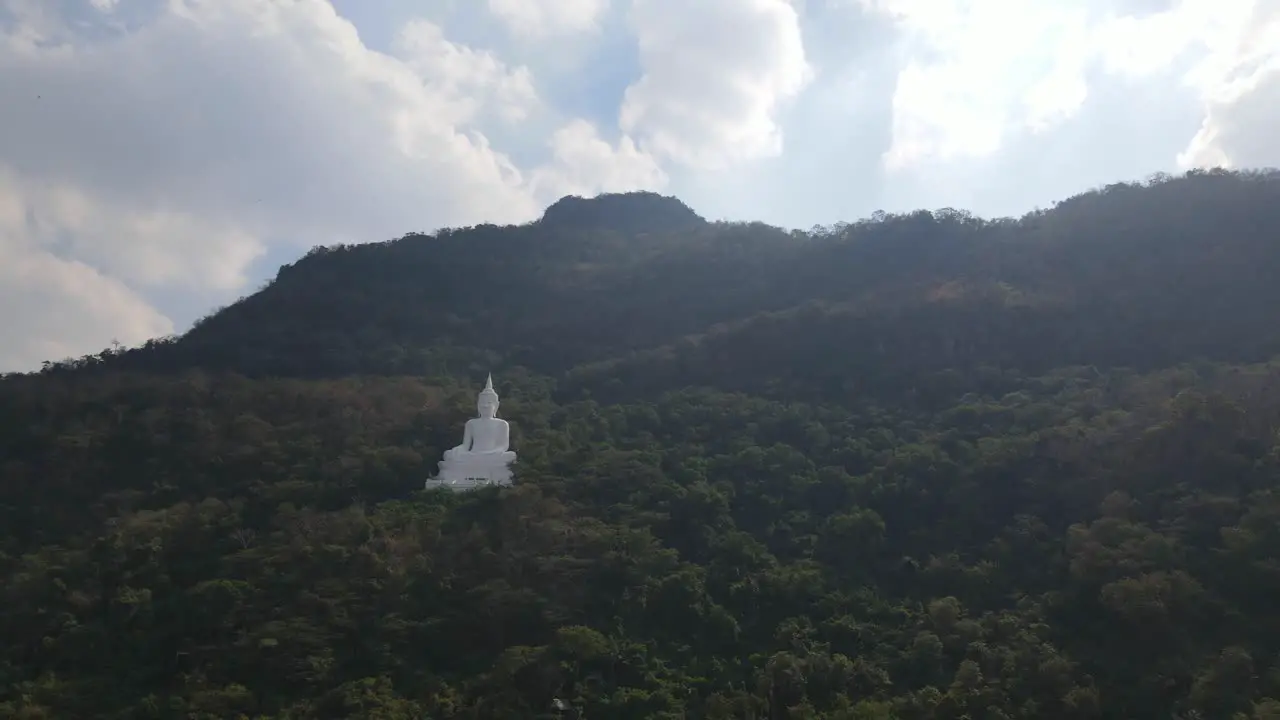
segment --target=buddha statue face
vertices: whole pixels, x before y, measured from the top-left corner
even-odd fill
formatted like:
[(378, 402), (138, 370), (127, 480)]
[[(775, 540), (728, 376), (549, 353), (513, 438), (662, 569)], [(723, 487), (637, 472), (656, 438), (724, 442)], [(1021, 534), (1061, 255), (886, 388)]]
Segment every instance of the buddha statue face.
[(498, 398), (494, 395), (489, 393), (483, 393), (478, 397), (477, 408), (480, 417), (487, 419), (491, 419), (495, 417), (499, 406)]

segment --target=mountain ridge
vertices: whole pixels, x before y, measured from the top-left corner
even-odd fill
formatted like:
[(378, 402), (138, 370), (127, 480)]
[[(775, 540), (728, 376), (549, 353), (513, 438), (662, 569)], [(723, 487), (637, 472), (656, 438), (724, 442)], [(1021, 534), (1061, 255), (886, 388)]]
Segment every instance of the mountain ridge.
[[(1066, 354), (1078, 362), (1153, 367), (1171, 358), (1214, 357), (1213, 348), (1258, 348), (1218, 359), (1256, 362), (1280, 348), (1266, 326), (1280, 297), (1268, 287), (1270, 273), (1280, 273), (1280, 255), (1266, 244), (1270, 228), (1280, 227), (1280, 181), (1275, 173), (1195, 172), (1142, 185), (1118, 184), (1080, 195), (1018, 219), (985, 220), (952, 210), (877, 217), (809, 232), (788, 231), (757, 223), (708, 223), (677, 199), (646, 193), (604, 195), (594, 200), (568, 197), (552, 205), (540, 221), (523, 226), (450, 229), (379, 244), (322, 248), (283, 268), (266, 288), (199, 322), (184, 336), (112, 358), (112, 366), (176, 370), (193, 367), (258, 375), (428, 372), (447, 355), (481, 358), (497, 367), (522, 366), (563, 378), (580, 365), (596, 365), (704, 336), (712, 328), (751, 326), (750, 318), (761, 313), (811, 316), (815, 306), (881, 326), (895, 316), (913, 317), (927, 336), (969, 309), (993, 323), (989, 333), (1014, 332), (1020, 324), (1062, 330), (1044, 357)], [(622, 210), (627, 221), (637, 216), (684, 230), (630, 231), (590, 224), (603, 213)], [(1228, 225), (1247, 212), (1252, 224), (1230, 234), (1230, 246), (1205, 244), (1199, 226)], [(1108, 347), (1132, 346), (1132, 351), (1070, 350), (1072, 339), (1101, 334)], [(991, 346), (991, 362), (1019, 362), (1043, 369), (1050, 360), (1017, 359)], [(1169, 346), (1189, 317), (1194, 330), (1177, 349)], [(1213, 322), (1213, 307), (1242, 319), (1229, 325)], [(1139, 214), (1114, 218), (1116, 203), (1141, 207)], [(802, 345), (803, 337), (781, 337), (760, 342)], [(955, 347), (958, 340), (942, 337), (937, 347)], [(1176, 334), (1166, 323), (1184, 323)], [(831, 333), (820, 325), (807, 333)], [(435, 360), (421, 353), (435, 347)]]
[[(633, 214), (571, 199), (544, 222), (451, 229), (377, 244), (313, 249), (258, 292), (210, 316), (184, 335), (0, 379), (0, 718), (327, 720), (616, 718), (620, 720), (1062, 720), (1277, 719), (1280, 706), (1280, 310), (1280, 173), (1196, 172), (1137, 185), (1111, 185), (1020, 218), (982, 219), (954, 210), (887, 215), (806, 231), (702, 220), (673, 198), (638, 196)], [(445, 450), (455, 445), (491, 372), (518, 457), (515, 486), (462, 493), (420, 489)]]
[(686, 204), (674, 196), (664, 196), (653, 192), (636, 191), (624, 193), (602, 193), (590, 198), (573, 195), (565, 196), (548, 206), (537, 223), (560, 228), (613, 230), (634, 235), (655, 232), (669, 232), (694, 229), (706, 224), (706, 220), (695, 212)]

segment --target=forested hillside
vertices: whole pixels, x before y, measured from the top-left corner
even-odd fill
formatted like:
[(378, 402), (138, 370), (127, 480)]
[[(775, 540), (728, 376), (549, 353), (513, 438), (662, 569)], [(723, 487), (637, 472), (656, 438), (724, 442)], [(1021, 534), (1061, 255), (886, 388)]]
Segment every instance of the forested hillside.
[[(205, 319), (187, 334), (0, 379), (0, 718), (443, 719), (449, 718), (1062, 719), (1280, 719), (1280, 173), (1210, 171), (1094, 190), (1019, 219), (982, 219), (954, 210), (883, 216), (805, 232), (705, 220), (678, 200), (645, 193), (560, 200), (535, 224), (446, 230), (377, 244), (314, 249), (258, 292)], [(492, 371), (518, 454), (517, 487), (454, 495), (420, 488), (444, 449), (456, 444), (486, 373)]]

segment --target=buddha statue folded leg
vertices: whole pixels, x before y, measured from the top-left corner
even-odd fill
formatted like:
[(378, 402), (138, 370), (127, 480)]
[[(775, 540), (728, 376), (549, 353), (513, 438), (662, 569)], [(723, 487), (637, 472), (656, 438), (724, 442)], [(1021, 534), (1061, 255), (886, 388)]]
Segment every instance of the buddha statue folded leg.
[(443, 460), (449, 464), (470, 465), (485, 465), (508, 464), (516, 459), (516, 453), (512, 451), (504, 451), (500, 452), (481, 453), (471, 452), (445, 452)]

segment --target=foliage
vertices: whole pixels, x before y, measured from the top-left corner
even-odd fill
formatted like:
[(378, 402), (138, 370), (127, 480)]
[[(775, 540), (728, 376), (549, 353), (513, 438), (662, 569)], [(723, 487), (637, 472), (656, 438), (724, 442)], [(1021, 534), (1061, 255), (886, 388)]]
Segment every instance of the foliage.
[[(953, 211), (886, 217), (803, 233), (701, 220), (676, 200), (650, 196), (564, 201), (537, 224), (447, 231), (378, 245), (314, 250), (264, 289), (177, 338), (0, 378), (0, 718), (893, 718), (1280, 718), (1280, 398), (1280, 246), (1280, 178), (1272, 174), (1201, 173), (1085, 194), (1019, 220), (984, 221)], [(479, 381), (492, 369), (520, 456), (517, 487), (456, 495), (416, 490), (469, 413)]]

